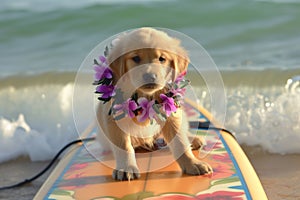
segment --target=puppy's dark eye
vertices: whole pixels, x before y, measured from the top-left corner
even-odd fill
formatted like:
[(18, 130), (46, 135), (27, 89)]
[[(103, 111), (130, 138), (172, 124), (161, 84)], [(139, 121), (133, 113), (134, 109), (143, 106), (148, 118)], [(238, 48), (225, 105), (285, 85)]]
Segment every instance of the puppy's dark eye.
[(139, 56), (135, 56), (131, 58), (133, 59), (132, 60), (136, 63), (140, 63), (141, 59)]
[(167, 60), (163, 57), (161, 56), (160, 55), (159, 60), (162, 64), (163, 63)]

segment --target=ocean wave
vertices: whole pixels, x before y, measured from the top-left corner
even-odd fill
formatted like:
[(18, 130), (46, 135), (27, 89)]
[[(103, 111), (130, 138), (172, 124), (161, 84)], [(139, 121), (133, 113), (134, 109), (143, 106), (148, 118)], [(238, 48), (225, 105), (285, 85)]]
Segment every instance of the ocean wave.
[(5, 88), (1, 88), (0, 93), (0, 153), (0, 162), (12, 159), (21, 156), (28, 156), (33, 160), (46, 160), (53, 156), (64, 144), (77, 137), (76, 131), (72, 117), (72, 99), (73, 85), (70, 83), (63, 85), (33, 85), (21, 87), (10, 86)]
[[(79, 137), (78, 129), (84, 130), (89, 123), (93, 121), (93, 115), (86, 112), (84, 103), (77, 110), (83, 117), (84, 122), (75, 124), (73, 117), (73, 99), (74, 81), (76, 73), (66, 72), (50, 72), (46, 73), (31, 75), (23, 75), (7, 77), (0, 79), (0, 162), (2, 162), (16, 158), (20, 156), (27, 156), (34, 161), (51, 159), (56, 154), (58, 150), (71, 141)], [(92, 80), (89, 86), (83, 86), (83, 91), (87, 87), (93, 87)]]
[[(267, 71), (246, 71), (226, 72), (224, 84), (227, 97), (226, 114), (224, 125), (228, 129), (235, 133), (239, 143), (254, 146), (258, 145), (268, 152), (281, 154), (294, 153), (300, 153), (300, 148), (298, 144), (300, 140), (300, 107), (298, 102), (300, 101), (300, 81), (299, 72), (288, 74), (281, 70), (277, 70), (273, 73)], [(211, 97), (206, 87), (198, 86), (195, 90), (201, 104), (210, 111), (211, 108)]]
[[(73, 117), (74, 109), (72, 105), (74, 84), (75, 72), (51, 72), (33, 75), (8, 77), (0, 79), (0, 163), (21, 156), (28, 156), (33, 160), (48, 160), (65, 144), (78, 137), (78, 133), (93, 121), (94, 113), (87, 113), (88, 108), (96, 105), (85, 105), (92, 96), (81, 96), (80, 103), (76, 105), (75, 111), (80, 116), (80, 120), (75, 123)], [(280, 154), (291, 153), (300, 153), (299, 143), (300, 123), (299, 103), (300, 97), (300, 83), (296, 75), (299, 71), (280, 70), (276, 69), (272, 71), (268, 70), (262, 71), (253, 70), (227, 71), (221, 71), (227, 96), (227, 109), (225, 127), (236, 133), (239, 142), (249, 145), (259, 145), (267, 151)], [(199, 80), (187, 73), (201, 105), (210, 110), (210, 94)], [(93, 90), (92, 80), (90, 84), (79, 85), (81, 91)]]
[(294, 83), (290, 78), (285, 85), (280, 88), (258, 89), (237, 87), (228, 91), (228, 100), (226, 119), (226, 127), (233, 130), (236, 134), (239, 143), (243, 143), (252, 146), (259, 145), (265, 150), (272, 153), (286, 154), (289, 153), (300, 153), (300, 147), (298, 144), (300, 140), (300, 107), (298, 102), (300, 101), (300, 82), (298, 79), (294, 79)]

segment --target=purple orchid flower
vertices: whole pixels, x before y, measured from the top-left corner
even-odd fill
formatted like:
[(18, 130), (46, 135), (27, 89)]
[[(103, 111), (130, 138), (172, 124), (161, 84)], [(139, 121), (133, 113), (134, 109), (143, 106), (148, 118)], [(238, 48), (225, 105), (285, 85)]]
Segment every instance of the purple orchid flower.
[(101, 80), (105, 78), (110, 79), (112, 78), (112, 72), (110, 68), (101, 66), (102, 65), (98, 65), (94, 66), (95, 73), (96, 72), (94, 77), (97, 81)]
[(156, 113), (154, 109), (153, 110), (153, 106), (155, 102), (154, 100), (150, 101), (149, 102), (146, 98), (142, 97), (138, 99), (138, 103), (142, 109), (142, 113), (137, 116), (137, 120), (140, 122), (142, 122), (149, 118), (150, 120), (153, 119)]
[(171, 82), (170, 87), (170, 92), (172, 93), (172, 97), (177, 97), (182, 98), (184, 95), (186, 91), (186, 88), (185, 88), (189, 83), (189, 81), (186, 81), (184, 78), (184, 77), (186, 73), (187, 72), (183, 72), (183, 73), (179, 75), (176, 79), (173, 84)]
[(101, 93), (103, 93), (101, 94), (103, 95), (100, 97), (105, 99), (113, 97), (116, 94), (115, 90), (115, 86), (113, 85), (99, 85), (98, 87), (97, 85), (96, 92)]
[(184, 76), (180, 75), (175, 79), (174, 83), (177, 84), (181, 83), (180, 82), (184, 80)]
[(112, 71), (109, 67), (107, 63), (106, 57), (105, 57), (101, 55), (100, 57), (99, 55), (99, 59), (100, 63), (96, 62), (94, 68), (95, 73), (96, 71), (95, 76), (95, 80), (97, 81), (101, 80), (105, 78), (107, 79), (111, 79), (113, 75), (112, 72)]
[(184, 72), (178, 76), (174, 82), (176, 84), (178, 84), (184, 80), (184, 76), (186, 75), (186, 72)]
[(102, 64), (106, 64), (107, 66), (107, 60), (105, 56), (101, 55), (100, 54), (99, 59)]
[(160, 94), (160, 98), (162, 99), (162, 107), (165, 112), (167, 116), (168, 117), (169, 117), (171, 113), (176, 111), (177, 109), (177, 108), (174, 103), (174, 99), (171, 97), (169, 97), (164, 94)]
[(113, 106), (113, 108), (116, 112), (116, 113), (121, 111), (126, 112), (127, 115), (131, 118), (135, 117), (135, 115), (134, 111), (138, 109), (138, 106), (135, 101), (131, 99), (127, 99), (127, 101), (125, 101), (125, 102), (121, 104), (117, 104)]
[(181, 99), (183, 97), (186, 91), (186, 88), (182, 88), (176, 87), (178, 88), (171, 88), (170, 91), (173, 95), (174, 96), (179, 96)]

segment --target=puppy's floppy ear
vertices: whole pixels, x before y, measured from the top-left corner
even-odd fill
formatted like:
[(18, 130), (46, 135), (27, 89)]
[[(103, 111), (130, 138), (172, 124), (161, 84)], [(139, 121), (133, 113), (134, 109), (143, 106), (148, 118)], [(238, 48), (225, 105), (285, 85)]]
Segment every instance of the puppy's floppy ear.
[(180, 46), (180, 42), (181, 41), (177, 40), (177, 44), (173, 54), (173, 58), (172, 63), (175, 70), (177, 74), (181, 74), (186, 71), (187, 71), (188, 66), (190, 61), (188, 55), (187, 51)]
[(174, 68), (177, 74), (181, 74), (186, 71), (187, 71), (188, 66), (189, 62), (189, 58), (187, 56), (179, 55), (175, 55), (173, 61)]
[(109, 65), (113, 73), (113, 80), (114, 84), (120, 79), (125, 72), (125, 67), (124, 60), (123, 56), (117, 57), (119, 58), (114, 58), (114, 61), (110, 56), (108, 57)]
[(125, 72), (125, 62), (123, 54), (124, 54), (123, 50), (123, 46), (124, 46), (122, 41), (125, 34), (123, 34), (119, 36), (111, 42), (110, 47), (107, 54), (107, 58), (109, 66), (111, 69), (113, 73), (113, 80), (114, 84), (120, 79)]

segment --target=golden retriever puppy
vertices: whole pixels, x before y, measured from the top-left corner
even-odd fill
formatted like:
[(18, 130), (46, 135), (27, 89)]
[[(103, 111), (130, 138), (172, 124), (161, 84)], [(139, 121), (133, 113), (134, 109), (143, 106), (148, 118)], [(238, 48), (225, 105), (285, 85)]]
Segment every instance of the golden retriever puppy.
[[(113, 173), (113, 178), (117, 180), (128, 180), (140, 177), (139, 170), (136, 162), (135, 153), (135, 148), (138, 147), (152, 148), (157, 138), (162, 134), (171, 151), (184, 173), (192, 175), (199, 175), (212, 173), (212, 169), (210, 165), (195, 158), (192, 152), (189, 140), (188, 124), (181, 108), (177, 105), (176, 112), (168, 113), (164, 113), (162, 118), (143, 118), (143, 113), (137, 109), (137, 111), (131, 113), (132, 117), (124, 116), (117, 119), (116, 113), (112, 112), (112, 108), (115, 108), (116, 102), (129, 98), (134, 94), (136, 101), (148, 100), (158, 104), (163, 102), (161, 94), (165, 94), (168, 90), (167, 85), (181, 75), (186, 71), (189, 63), (189, 59), (187, 53), (180, 45), (180, 41), (167, 35), (166, 33), (152, 28), (141, 28), (122, 35), (114, 43), (108, 53), (107, 58), (109, 66), (113, 73), (113, 77), (112, 84), (116, 85), (121, 89), (120, 97), (115, 98), (104, 104), (100, 103), (98, 108), (97, 115), (98, 122), (105, 135), (99, 134), (99, 141), (102, 142), (107, 138), (116, 161), (116, 167)], [(202, 144), (200, 139), (195, 141), (197, 147)], [(139, 102), (141, 106), (143, 102)]]

